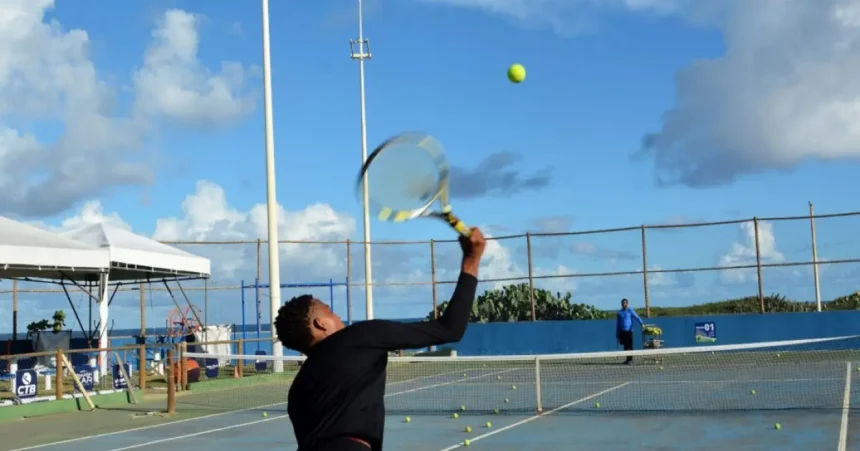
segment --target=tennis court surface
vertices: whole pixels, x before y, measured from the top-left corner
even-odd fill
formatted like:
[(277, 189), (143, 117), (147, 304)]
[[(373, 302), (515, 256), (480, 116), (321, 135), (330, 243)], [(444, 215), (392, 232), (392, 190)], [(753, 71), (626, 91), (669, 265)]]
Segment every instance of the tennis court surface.
[[(466, 448), (502, 450), (557, 449), (608, 450), (813, 450), (860, 451), (860, 384), (851, 382), (860, 378), (860, 337), (841, 338), (636, 352), (635, 365), (623, 365), (620, 353), (501, 357), (434, 357), (392, 358), (389, 366), (385, 449), (439, 451)], [(171, 417), (102, 410), (0, 423), (1, 448), (80, 451), (170, 448), (174, 450), (296, 449), (283, 398), (300, 363), (298, 359), (266, 356), (215, 356), (189, 353), (185, 356), (209, 364), (210, 379), (198, 382), (176, 397), (176, 414)], [(233, 379), (235, 364), (246, 365), (243, 378)], [(148, 406), (134, 406), (143, 413)]]

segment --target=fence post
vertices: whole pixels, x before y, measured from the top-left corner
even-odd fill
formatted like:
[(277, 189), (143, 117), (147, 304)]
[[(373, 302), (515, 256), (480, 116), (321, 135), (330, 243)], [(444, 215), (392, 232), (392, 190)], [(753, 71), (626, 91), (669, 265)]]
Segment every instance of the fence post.
[(643, 277), (643, 287), (645, 310), (645, 314), (646, 318), (650, 318), (650, 301), (648, 279), (647, 247), (646, 242), (646, 228), (644, 224), (641, 227), (641, 242)]
[(351, 259), (351, 240), (347, 238), (346, 243), (346, 260), (347, 284), (346, 288), (347, 292), (346, 294), (347, 302), (347, 316), (349, 324), (352, 324), (353, 313), (353, 309), (351, 291), (352, 284), (351, 269), (352, 264)]
[(438, 304), (437, 295), (436, 276), (435, 253), (435, 241), (431, 239), (429, 243), (430, 243), (430, 253), (431, 275), (432, 299), (432, 303), (433, 313), (434, 319), (438, 319), (438, 310), (437, 312)]
[(818, 266), (817, 249), (817, 244), (815, 224), (814, 207), (811, 201), (809, 204), (809, 213), (811, 233), (812, 258), (813, 264), (813, 272), (815, 295), (816, 305), (816, 309), (819, 313), (822, 309), (820, 291), (819, 270)]
[(529, 296), (531, 308), (531, 320), (536, 322), (536, 303), (534, 295), (534, 286), (533, 263), (532, 256), (531, 235), (529, 231), (526, 234), (528, 274), (529, 288)]
[(759, 230), (759, 221), (757, 217), (753, 217), (755, 242), (756, 263), (758, 287), (758, 293), (761, 313), (765, 313), (765, 306), (763, 292), (762, 269)]

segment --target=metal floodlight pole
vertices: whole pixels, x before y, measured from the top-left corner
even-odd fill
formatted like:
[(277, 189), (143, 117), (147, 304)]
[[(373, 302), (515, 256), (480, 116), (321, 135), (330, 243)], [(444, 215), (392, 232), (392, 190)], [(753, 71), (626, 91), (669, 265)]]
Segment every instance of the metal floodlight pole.
[[(367, 159), (366, 107), (365, 100), (365, 81), (364, 60), (372, 58), (368, 40), (363, 37), (363, 19), (362, 0), (358, 0), (358, 39), (350, 40), (351, 58), (359, 62), (360, 115), (362, 162), (362, 166)], [(364, 231), (365, 279), (366, 305), (366, 318), (369, 320), (373, 319), (373, 301), (372, 268), (370, 237), (369, 191), (367, 178), (363, 178), (362, 199)]]
[[(269, 275), (271, 318), (271, 332), (274, 339), (273, 346), (273, 356), (283, 356), (282, 344), (276, 338), (274, 323), (281, 302), (279, 253), (278, 249), (278, 217), (276, 192), (272, 96), (269, 15), (268, 0), (262, 0), (263, 71), (264, 97), (266, 164), (266, 174), (268, 237)], [(274, 372), (283, 372), (283, 362), (276, 359), (273, 363)]]

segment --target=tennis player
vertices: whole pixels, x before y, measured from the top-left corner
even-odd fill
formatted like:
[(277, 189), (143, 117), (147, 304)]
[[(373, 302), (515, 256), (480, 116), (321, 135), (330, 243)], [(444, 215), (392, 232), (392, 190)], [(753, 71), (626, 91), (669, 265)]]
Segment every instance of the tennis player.
[[(629, 307), (627, 298), (625, 298), (621, 300), (621, 309), (617, 312), (616, 333), (616, 338), (623, 347), (625, 351), (633, 350), (633, 325), (634, 319), (642, 328), (642, 320), (635, 311)], [(628, 365), (633, 363), (633, 357), (628, 355), (624, 363)]]
[(382, 449), (385, 416), (384, 397), (388, 351), (419, 348), (459, 341), (465, 333), (476, 291), (478, 271), (486, 240), (476, 227), (468, 238), (460, 237), (460, 245), (463, 253), (460, 276), (449, 304), (439, 320), (409, 323), (380, 320), (365, 321), (347, 327), (325, 304), (309, 295), (296, 296), (281, 307), (275, 321), (277, 337), (285, 346), (308, 356), (294, 380), (288, 394), (288, 410), (300, 451), (378, 451)]

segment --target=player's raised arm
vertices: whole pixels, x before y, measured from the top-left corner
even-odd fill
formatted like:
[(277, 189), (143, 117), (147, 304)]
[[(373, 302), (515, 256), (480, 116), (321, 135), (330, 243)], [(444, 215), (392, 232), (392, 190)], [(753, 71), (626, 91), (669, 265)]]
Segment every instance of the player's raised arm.
[(467, 327), (478, 283), (477, 277), (481, 258), (485, 247), (485, 239), (479, 229), (474, 228), (469, 237), (459, 237), (460, 245), (463, 252), (460, 276), (448, 306), (438, 319), (423, 322), (409, 323), (381, 320), (367, 321), (347, 328), (344, 332), (349, 334), (351, 345), (393, 350), (418, 348), (459, 341), (463, 336)]

